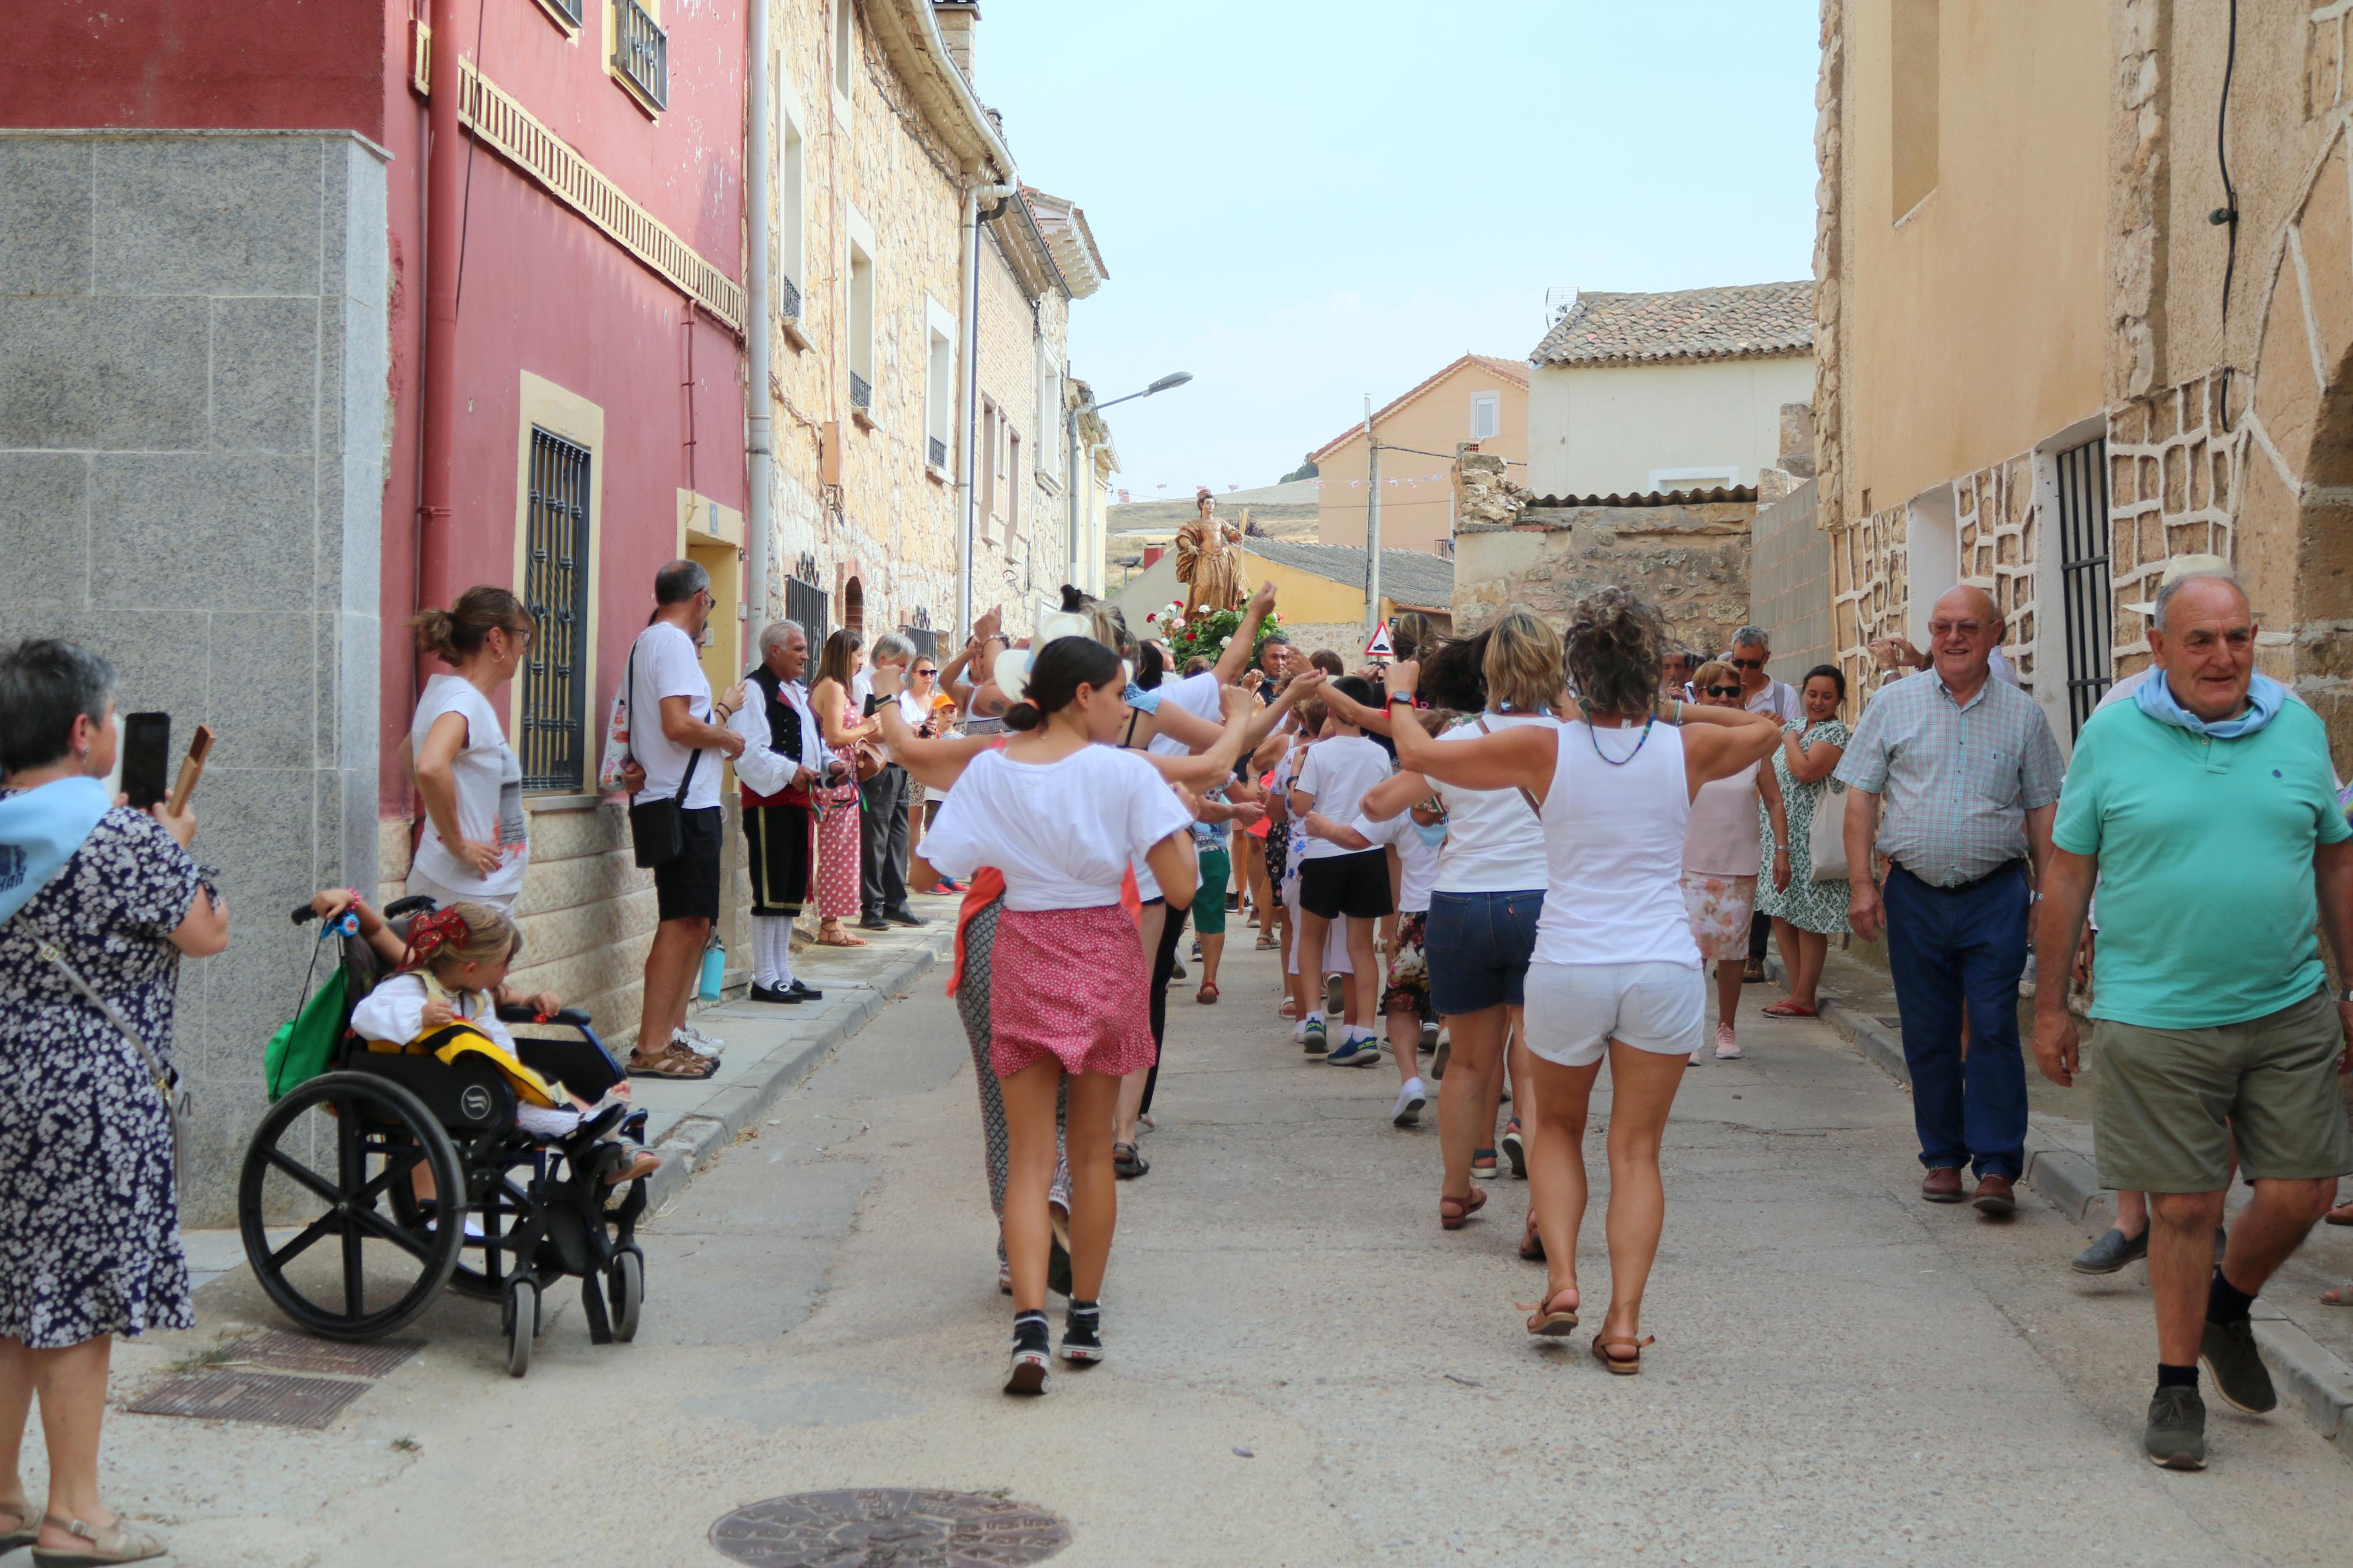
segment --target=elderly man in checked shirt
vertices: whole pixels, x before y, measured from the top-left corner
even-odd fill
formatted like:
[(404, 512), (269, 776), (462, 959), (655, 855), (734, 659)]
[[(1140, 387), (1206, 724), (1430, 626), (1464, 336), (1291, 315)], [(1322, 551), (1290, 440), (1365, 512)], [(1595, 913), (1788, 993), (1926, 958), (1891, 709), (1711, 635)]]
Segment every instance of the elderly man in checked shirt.
[[(1854, 792), (1845, 815), (1854, 934), (1870, 941), (1883, 931), (1898, 1002), (1928, 1202), (1963, 1201), (1962, 1166), (1972, 1164), (1978, 1180), (1971, 1201), (1988, 1215), (2012, 1213), (2029, 1109), (2017, 1015), (2031, 902), (2025, 865), (2031, 848), (2038, 872), (2047, 863), (2063, 765), (2048, 723), (2032, 697), (1990, 676), (1990, 658), (2005, 629), (1996, 605), (1980, 589), (1955, 587), (1930, 612), (1930, 674), (1886, 685), (1866, 709), (1834, 774)], [(1888, 862), (1883, 888), (1869, 871), (1873, 844)]]

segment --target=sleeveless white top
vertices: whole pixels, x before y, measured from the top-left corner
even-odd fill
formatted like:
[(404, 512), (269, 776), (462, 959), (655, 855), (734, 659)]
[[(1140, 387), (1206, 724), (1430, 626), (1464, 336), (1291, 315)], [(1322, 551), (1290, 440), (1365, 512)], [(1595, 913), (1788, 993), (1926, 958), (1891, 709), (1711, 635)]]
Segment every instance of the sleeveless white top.
[(1554, 778), (1543, 806), (1548, 883), (1533, 954), (1534, 961), (1558, 964), (1702, 963), (1681, 894), (1681, 872), (1690, 802), (1679, 729), (1655, 721), (1636, 750), (1641, 726), (1599, 730), (1576, 720), (1559, 727)]

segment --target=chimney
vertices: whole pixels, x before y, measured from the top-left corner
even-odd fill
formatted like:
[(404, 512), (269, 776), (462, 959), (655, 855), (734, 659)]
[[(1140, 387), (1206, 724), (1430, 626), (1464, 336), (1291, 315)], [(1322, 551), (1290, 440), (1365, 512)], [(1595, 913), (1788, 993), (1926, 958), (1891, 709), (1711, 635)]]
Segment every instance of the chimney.
[(1143, 554), (1143, 566), (1147, 570), (1166, 553), (1166, 546), (1151, 545), (1145, 547)]
[(934, 6), (935, 17), (952, 59), (968, 83), (976, 81), (974, 58), (975, 37), (979, 18), (979, 6), (972, 0), (942, 0)]

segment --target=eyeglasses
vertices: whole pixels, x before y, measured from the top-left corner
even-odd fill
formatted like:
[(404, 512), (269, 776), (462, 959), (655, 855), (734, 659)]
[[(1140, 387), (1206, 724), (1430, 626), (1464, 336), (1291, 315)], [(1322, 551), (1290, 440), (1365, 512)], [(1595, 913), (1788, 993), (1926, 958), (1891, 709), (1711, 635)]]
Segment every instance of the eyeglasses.
[(1957, 634), (1964, 637), (1974, 637), (1985, 629), (1985, 623), (1976, 620), (1957, 621), (1933, 620), (1926, 626), (1931, 637), (1943, 637)]
[(1702, 689), (1704, 694), (1710, 697), (1724, 698), (1736, 698), (1740, 694), (1741, 689), (1737, 683), (1733, 684), (1709, 685)]
[(939, 671), (934, 668), (924, 668), (914, 670), (913, 674), (920, 677), (935, 677)]
[(1736, 657), (1729, 661), (1737, 668), (1755, 670), (1762, 670), (1767, 659), (1762, 656), (1753, 658), (1746, 659)]

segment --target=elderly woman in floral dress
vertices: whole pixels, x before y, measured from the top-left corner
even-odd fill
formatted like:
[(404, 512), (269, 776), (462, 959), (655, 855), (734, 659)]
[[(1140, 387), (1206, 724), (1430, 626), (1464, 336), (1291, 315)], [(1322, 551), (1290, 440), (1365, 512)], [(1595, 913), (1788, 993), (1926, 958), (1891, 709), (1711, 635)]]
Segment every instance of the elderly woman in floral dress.
[[(1787, 842), (1776, 840), (1772, 824), (1760, 814), (1760, 852), (1767, 874), (1759, 886), (1758, 909), (1774, 920), (1777, 939), (1790, 984), (1789, 996), (1763, 1009), (1770, 1016), (1814, 1016), (1818, 1008), (1816, 988), (1824, 965), (1830, 937), (1848, 931), (1849, 881), (1811, 879), (1809, 850), (1812, 820), (1818, 808), (1843, 809), (1844, 794), (1831, 792), (1829, 776), (1840, 761), (1852, 731), (1837, 716), (1845, 694), (1845, 677), (1834, 665), (1823, 664), (1809, 671), (1800, 689), (1804, 721), (1788, 726), (1772, 764), (1785, 805), (1788, 828)], [(1770, 873), (1779, 857), (1790, 867), (1785, 886), (1776, 885)]]

